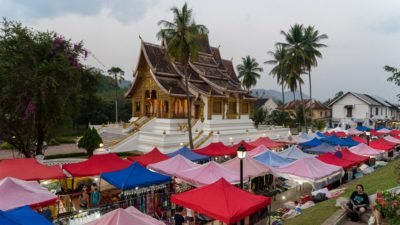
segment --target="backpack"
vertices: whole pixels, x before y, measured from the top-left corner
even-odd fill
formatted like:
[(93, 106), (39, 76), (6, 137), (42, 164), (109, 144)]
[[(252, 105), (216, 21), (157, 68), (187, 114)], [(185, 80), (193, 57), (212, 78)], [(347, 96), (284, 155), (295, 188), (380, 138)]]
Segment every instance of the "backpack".
[(350, 212), (349, 216), (351, 221), (354, 222), (358, 222), (360, 221), (360, 217), (358, 213), (353, 211), (351, 212)]

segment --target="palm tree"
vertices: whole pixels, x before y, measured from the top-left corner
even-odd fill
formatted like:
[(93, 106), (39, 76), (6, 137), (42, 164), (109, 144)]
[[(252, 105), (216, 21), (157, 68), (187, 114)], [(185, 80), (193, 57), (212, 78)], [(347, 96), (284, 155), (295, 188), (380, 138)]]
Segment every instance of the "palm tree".
[[(308, 26), (304, 31), (304, 44), (306, 55), (307, 55), (306, 66), (308, 72), (309, 78), (309, 85), (310, 106), (311, 108), (312, 98), (312, 93), (311, 72), (311, 67), (316, 67), (317, 65), (317, 58), (322, 58), (322, 54), (321, 53), (318, 49), (323, 47), (327, 47), (328, 46), (319, 42), (326, 39), (328, 39), (328, 35), (324, 34), (319, 34), (319, 30), (315, 30), (315, 26)], [(313, 123), (311, 115), (311, 123), (310, 125), (312, 130)]]
[(298, 84), (304, 83), (301, 77), (296, 75), (292, 73), (288, 73), (290, 74), (287, 74), (285, 81), (284, 81), (287, 85), (289, 89), (293, 94), (293, 100), (296, 101), (295, 91), (296, 93), (298, 86)]
[(114, 77), (115, 83), (115, 122), (118, 123), (118, 103), (117, 98), (118, 84), (125, 79), (124, 78), (124, 72), (121, 68), (117, 67), (112, 67), (106, 72), (108, 72), (110, 76)]
[[(303, 72), (304, 74), (304, 68), (305, 68), (308, 57), (304, 49), (304, 29), (303, 25), (296, 24), (292, 26), (288, 32), (282, 31), (281, 30), (281, 34), (284, 35), (286, 42), (282, 43), (277, 43), (277, 45), (281, 45), (287, 49), (287, 53), (286, 62), (288, 66), (289, 71), (294, 75), (300, 77)], [(305, 106), (303, 97), (302, 92), (302, 83), (299, 79), (299, 85), (301, 101), (303, 106), (302, 108), (305, 124), (305, 128), (307, 131), (307, 124), (305, 112)]]
[(188, 9), (186, 2), (180, 10), (176, 7), (171, 8), (174, 18), (172, 22), (164, 20), (159, 21), (158, 25), (163, 27), (157, 34), (158, 39), (164, 39), (167, 43), (167, 55), (169, 60), (177, 62), (181, 64), (183, 68), (188, 109), (188, 128), (190, 149), (194, 148), (192, 139), (191, 120), (191, 106), (189, 92), (188, 75), (187, 73), (189, 62), (197, 58), (200, 47), (199, 43), (195, 41), (197, 36), (208, 34), (208, 29), (204, 25), (196, 24), (194, 20), (193, 21), (192, 9)]
[(259, 67), (259, 65), (255, 58), (251, 58), (250, 56), (246, 56), (244, 59), (242, 56), (242, 64), (237, 65), (237, 69), (239, 74), (237, 78), (241, 79), (242, 85), (247, 91), (249, 91), (251, 87), (256, 85), (257, 81), (260, 77), (260, 76), (259, 72), (263, 72), (263, 68)]
[(281, 85), (282, 91), (282, 103), (285, 104), (284, 88), (287, 75), (287, 66), (285, 63), (285, 59), (287, 56), (287, 52), (286, 50), (283, 46), (279, 45), (276, 48), (275, 52), (269, 51), (268, 52), (269, 55), (271, 55), (273, 59), (267, 61), (263, 63), (268, 64), (276, 65), (271, 69), (271, 70), (269, 74), (272, 75), (277, 78), (277, 83)]

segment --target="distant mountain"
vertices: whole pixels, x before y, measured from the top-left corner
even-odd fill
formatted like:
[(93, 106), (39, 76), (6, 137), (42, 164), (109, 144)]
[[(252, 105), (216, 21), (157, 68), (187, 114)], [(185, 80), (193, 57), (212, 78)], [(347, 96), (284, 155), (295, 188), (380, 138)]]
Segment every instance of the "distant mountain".
[[(263, 98), (267, 98), (271, 97), (272, 98), (276, 101), (282, 101), (282, 94), (280, 91), (269, 89), (268, 90), (264, 89), (254, 89), (250, 91), (250, 94), (255, 97)], [(285, 94), (285, 103), (293, 100), (293, 93), (289, 91), (286, 91)], [(296, 99), (300, 99), (300, 93), (298, 90), (295, 94)], [(309, 99), (309, 96), (303, 93), (303, 98), (305, 99)]]
[(131, 85), (131, 81), (127, 80), (124, 80), (119, 83), (119, 87), (123, 89), (125, 88), (129, 88)]

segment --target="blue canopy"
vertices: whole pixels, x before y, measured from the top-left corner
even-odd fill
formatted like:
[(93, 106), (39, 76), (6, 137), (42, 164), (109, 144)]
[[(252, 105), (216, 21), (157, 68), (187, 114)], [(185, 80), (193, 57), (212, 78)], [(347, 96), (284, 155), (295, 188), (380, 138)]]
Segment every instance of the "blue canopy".
[(328, 152), (335, 153), (335, 147), (327, 143), (323, 142), (321, 144), (315, 147), (304, 149), (303, 151), (308, 153), (315, 154), (323, 154)]
[(365, 126), (358, 126), (354, 129), (356, 129), (363, 132), (365, 131), (369, 131), (371, 129)]
[(266, 151), (266, 152), (259, 155), (253, 158), (256, 160), (269, 167), (277, 167), (285, 165), (295, 161), (296, 160), (284, 158), (271, 151)]
[(310, 140), (314, 138), (314, 137), (306, 133), (301, 132), (298, 136), (299, 137), (306, 140)]
[(137, 187), (144, 187), (164, 183), (171, 181), (171, 177), (165, 176), (151, 171), (141, 166), (137, 161), (130, 166), (128, 168), (113, 172), (102, 173), (100, 177), (105, 180), (109, 183), (121, 190), (126, 190), (133, 189)]
[(50, 225), (54, 224), (52, 223), (44, 217), (40, 215), (34, 211), (28, 206), (25, 206), (7, 211), (1, 211), (0, 209), (0, 224), (3, 225), (33, 225), (31, 224), (40, 225)]
[(342, 140), (343, 139), (338, 138), (334, 133), (332, 136), (330, 136), (320, 139), (322, 141), (328, 143), (332, 145), (340, 145)]
[(390, 128), (388, 128), (384, 126), (380, 126), (378, 127), (374, 130), (378, 130), (376, 131), (383, 129), (384, 128), (388, 130), (393, 130)]
[(326, 136), (320, 132), (318, 130), (316, 133), (317, 137), (318, 136), (322, 138), (328, 137)]
[(323, 142), (316, 138), (314, 138), (311, 140), (306, 142), (300, 143), (300, 146), (303, 147), (307, 148), (314, 147), (315, 147), (323, 143)]
[(347, 138), (341, 140), (340, 145), (342, 146), (351, 147), (355, 146), (359, 144), (359, 142), (354, 141), (351, 137), (347, 137)]
[(181, 155), (188, 159), (192, 161), (199, 161), (208, 160), (209, 158), (208, 156), (202, 155), (194, 152), (185, 146), (178, 150), (174, 152), (167, 154), (167, 155), (171, 157), (171, 158), (177, 155)]

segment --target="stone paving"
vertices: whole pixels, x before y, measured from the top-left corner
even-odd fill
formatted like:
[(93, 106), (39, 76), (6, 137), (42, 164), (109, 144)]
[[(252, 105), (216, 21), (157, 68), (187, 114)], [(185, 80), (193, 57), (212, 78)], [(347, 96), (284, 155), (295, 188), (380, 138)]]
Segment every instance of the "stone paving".
[[(83, 149), (78, 148), (76, 144), (62, 144), (54, 146), (50, 146), (45, 150), (44, 154), (47, 155), (63, 154), (72, 153), (76, 153), (85, 152), (85, 150)], [(13, 158), (13, 154), (12, 150), (0, 150), (0, 159), (4, 159)], [(20, 158), (18, 153), (15, 149), (14, 151), (14, 154), (15, 158)]]

